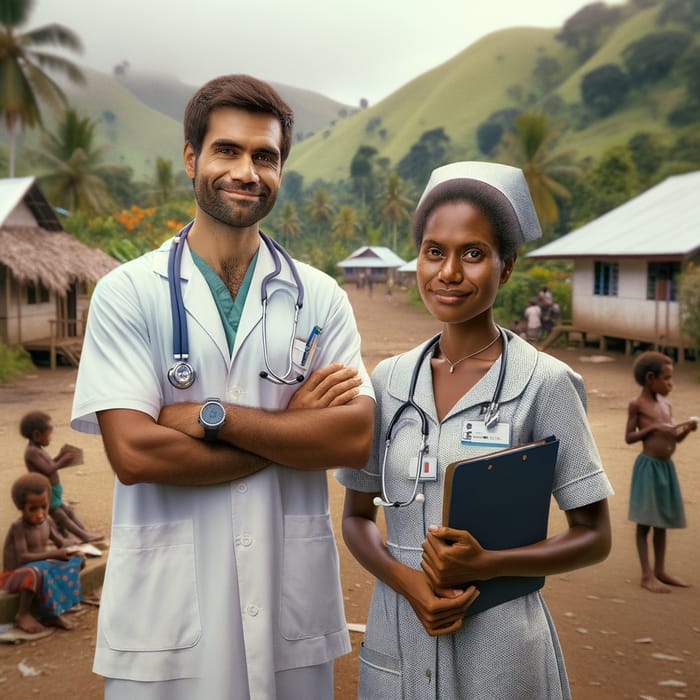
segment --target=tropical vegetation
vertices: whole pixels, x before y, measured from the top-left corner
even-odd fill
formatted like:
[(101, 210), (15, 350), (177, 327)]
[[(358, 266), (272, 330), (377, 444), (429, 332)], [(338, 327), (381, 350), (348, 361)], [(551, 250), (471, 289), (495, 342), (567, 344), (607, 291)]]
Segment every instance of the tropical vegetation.
[[(53, 204), (67, 211), (80, 211), (97, 214), (115, 210), (116, 201), (112, 194), (106, 177), (127, 172), (126, 166), (104, 163), (103, 159), (110, 147), (106, 145), (96, 146), (93, 142), (97, 122), (87, 117), (81, 117), (71, 108), (67, 108), (55, 132), (45, 134), (42, 140), (42, 149), (28, 150), (28, 155), (37, 166), (39, 180), (45, 194)], [(160, 186), (158, 193), (169, 192), (169, 184)], [(156, 176), (157, 180), (161, 175), (158, 162)]]
[[(372, 108), (363, 100), (358, 109), (341, 109), (325, 128), (298, 131), (275, 208), (263, 225), (297, 257), (336, 275), (338, 261), (362, 245), (386, 245), (408, 261), (416, 254), (409, 226), (411, 212), (432, 169), (446, 162), (467, 159), (501, 160), (524, 170), (547, 238), (555, 238), (595, 218), (673, 174), (700, 169), (700, 0), (630, 0), (624, 5), (593, 2), (570, 17), (559, 30), (529, 28), (508, 30), (485, 37), (445, 64), (419, 77)], [(191, 184), (166, 153), (148, 155), (136, 177), (133, 169), (105, 167), (106, 142), (113, 144), (111, 154), (124, 156), (125, 113), (101, 108), (78, 94), (73, 101), (86, 106), (85, 112), (72, 105), (40, 143), (45, 154), (32, 162), (52, 203), (69, 211), (65, 229), (123, 261), (159, 244), (192, 217)], [(498, 302), (499, 320), (508, 323), (540, 285), (554, 290), (566, 316), (569, 308), (568, 266), (562, 263), (534, 263), (523, 258)], [(29, 1), (13, 0), (2, 5), (0, 28), (18, 43), (16, 28), (26, 22)], [(55, 28), (50, 33), (25, 32), (22, 46), (48, 38), (78, 38)], [(0, 81), (0, 104), (7, 119), (6, 86)], [(34, 55), (36, 65), (56, 67)], [(151, 131), (139, 120), (139, 132)], [(11, 15), (7, 8), (24, 9)], [(118, 78), (125, 83), (122, 65)]]
[(49, 45), (75, 51), (81, 51), (81, 42), (75, 33), (59, 24), (51, 24), (24, 32), (19, 31), (28, 20), (34, 5), (33, 0), (1, 0), (0, 5), (0, 112), (4, 119), (9, 134), (9, 151), (8, 162), (10, 178), (15, 175), (15, 142), (17, 127), (24, 129), (42, 125), (40, 102), (43, 101), (58, 112), (66, 101), (62, 88), (49, 76), (49, 71), (64, 74), (70, 81), (80, 82), (84, 79), (81, 70), (71, 61), (57, 54), (44, 52), (43, 47)]
[(25, 373), (33, 367), (32, 359), (27, 351), (20, 347), (9, 347), (0, 341), (0, 383), (9, 381)]

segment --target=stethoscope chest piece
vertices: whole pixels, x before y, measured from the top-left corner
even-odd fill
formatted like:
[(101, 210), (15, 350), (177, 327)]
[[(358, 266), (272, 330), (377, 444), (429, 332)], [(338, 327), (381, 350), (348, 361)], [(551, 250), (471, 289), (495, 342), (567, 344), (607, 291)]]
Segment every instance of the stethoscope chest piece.
[[(266, 370), (259, 373), (260, 377), (276, 384), (294, 385), (304, 380), (304, 375), (295, 372), (293, 366), (293, 348), (300, 311), (303, 305), (304, 289), (301, 278), (294, 262), (282, 246), (260, 231), (260, 236), (270, 252), (274, 263), (274, 269), (266, 275), (261, 284), (262, 322), (263, 327), (262, 336), (263, 354)], [(190, 222), (174, 237), (170, 250), (168, 261), (168, 279), (170, 295), (173, 330), (173, 357), (175, 362), (169, 369), (167, 374), (169, 382), (177, 389), (186, 389), (192, 386), (196, 379), (196, 373), (193, 367), (187, 360), (189, 356), (187, 318), (180, 282), (180, 270), (185, 240), (194, 222)], [(294, 306), (293, 324), (288, 349), (288, 364), (284, 374), (277, 374), (271, 367), (268, 355), (267, 326), (268, 283), (280, 274), (282, 267), (281, 257), (287, 262), (297, 288), (297, 294)]]
[[(426, 358), (433, 352), (440, 338), (440, 334), (436, 334), (424, 347), (412, 372), (407, 399), (399, 407), (390, 421), (386, 432), (384, 452), (380, 471), (381, 477), (381, 497), (374, 497), (374, 506), (379, 506), (399, 508), (408, 506), (416, 502), (424, 502), (425, 498), (418, 490), (423, 460), (428, 451), (429, 425), (428, 416), (415, 400), (414, 396), (420, 370)], [(417, 413), (421, 423), (421, 444), (418, 451), (415, 474), (411, 495), (405, 500), (393, 499), (387, 493), (387, 479), (388, 455), (393, 433), (401, 416), (409, 409), (413, 409)], [(499, 403), (505, 376), (507, 359), (508, 337), (503, 328), (499, 329), (502, 341), (501, 361), (496, 385), (492, 399), (486, 406), (484, 416), (484, 422), (489, 430), (493, 428), (499, 423)]]
[(169, 368), (168, 373), (168, 379), (172, 385), (174, 387), (178, 389), (186, 389), (193, 385), (196, 378), (196, 372), (190, 363), (185, 361), (178, 361)]

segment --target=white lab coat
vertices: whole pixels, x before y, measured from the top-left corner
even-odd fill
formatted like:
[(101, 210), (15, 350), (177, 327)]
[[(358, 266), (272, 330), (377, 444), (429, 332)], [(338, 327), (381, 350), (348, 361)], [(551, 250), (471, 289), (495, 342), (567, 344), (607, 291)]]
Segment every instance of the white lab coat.
[[(296, 470), (274, 465), (252, 476), (221, 485), (192, 488), (146, 484), (126, 486), (115, 480), (111, 545), (100, 610), (94, 670), (103, 676), (141, 681), (185, 679), (191, 698), (274, 698), (274, 672), (324, 663), (350, 650), (338, 572), (338, 555), (330, 523), (326, 472)], [(156, 419), (163, 404), (217, 397), (226, 402), (269, 409), (284, 408), (296, 387), (279, 386), (258, 377), (263, 365), (260, 287), (262, 278), (274, 268), (267, 246), (262, 245), (231, 356), (219, 315), (206, 281), (193, 263), (188, 247), (183, 253), (181, 279), (188, 322), (190, 357), (198, 379), (187, 391), (172, 388), (166, 374), (172, 363), (172, 328), (167, 277), (168, 241), (158, 250), (123, 265), (101, 280), (93, 295), (74, 399), (72, 427), (85, 432), (99, 433), (95, 412), (113, 407), (140, 410)], [(307, 337), (315, 324), (323, 327), (309, 371), (336, 360), (360, 368), (364, 380), (362, 394), (374, 395), (360, 356), (360, 341), (347, 296), (329, 276), (299, 262), (306, 294), (294, 345), (295, 361), (299, 360)], [(290, 313), (297, 290), (285, 263), (280, 278), (269, 283), (268, 352), (273, 368), (280, 373), (286, 369), (291, 326)]]

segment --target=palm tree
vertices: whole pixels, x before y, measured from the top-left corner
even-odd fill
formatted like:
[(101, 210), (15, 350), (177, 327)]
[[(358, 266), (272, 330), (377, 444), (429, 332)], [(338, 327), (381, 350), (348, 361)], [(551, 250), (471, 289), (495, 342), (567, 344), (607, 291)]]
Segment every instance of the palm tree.
[(301, 230), (301, 227), (296, 207), (293, 201), (288, 200), (283, 203), (279, 216), (278, 231), (282, 243), (286, 246), (289, 244), (290, 240), (298, 236)]
[(63, 207), (70, 211), (80, 210), (89, 213), (100, 213), (113, 208), (115, 204), (103, 175), (115, 174), (124, 170), (125, 166), (101, 163), (102, 159), (109, 146), (93, 147), (94, 133), (97, 123), (87, 117), (80, 118), (73, 109), (68, 109), (65, 113), (63, 120), (58, 124), (56, 132), (46, 134), (43, 139), (43, 148), (39, 150), (30, 150), (29, 155), (47, 172), (39, 177), (48, 199), (55, 205)]
[(355, 208), (347, 204), (341, 206), (337, 214), (334, 219), (332, 228), (333, 239), (346, 242), (352, 240), (358, 228), (357, 214)]
[(503, 160), (521, 168), (527, 181), (534, 205), (544, 231), (550, 230), (559, 221), (559, 209), (556, 198), (568, 199), (571, 195), (568, 189), (558, 180), (563, 176), (578, 176), (581, 170), (572, 163), (572, 153), (556, 153), (554, 150), (559, 131), (551, 126), (549, 117), (546, 113), (526, 112), (518, 116), (514, 124), (514, 130), (504, 134), (501, 141)]
[(17, 125), (23, 129), (42, 125), (38, 100), (42, 99), (56, 110), (66, 102), (62, 89), (44, 72), (44, 68), (59, 72), (67, 76), (72, 82), (84, 83), (84, 76), (77, 66), (65, 58), (35, 49), (47, 45), (52, 45), (76, 51), (83, 50), (79, 38), (70, 30), (60, 24), (51, 24), (19, 34), (16, 30), (25, 23), (34, 5), (33, 0), (1, 0), (0, 5), (0, 112), (4, 117), (9, 136), (9, 175), (13, 178), (15, 170), (15, 145)]
[(413, 203), (409, 196), (410, 188), (407, 182), (400, 177), (397, 173), (392, 171), (388, 176), (379, 201), (381, 219), (388, 227), (392, 244), (392, 250), (397, 251), (397, 235), (398, 227), (405, 221), (410, 219)]
[(173, 169), (173, 164), (172, 160), (159, 157), (156, 158), (155, 168), (153, 190), (153, 197), (156, 203), (161, 204), (169, 200), (177, 189), (177, 185)]
[(321, 235), (323, 233), (321, 229), (324, 224), (328, 225), (332, 218), (335, 210), (329, 190), (324, 187), (320, 186), (314, 190), (311, 198), (308, 204), (308, 212), (310, 220), (316, 225), (317, 234)]

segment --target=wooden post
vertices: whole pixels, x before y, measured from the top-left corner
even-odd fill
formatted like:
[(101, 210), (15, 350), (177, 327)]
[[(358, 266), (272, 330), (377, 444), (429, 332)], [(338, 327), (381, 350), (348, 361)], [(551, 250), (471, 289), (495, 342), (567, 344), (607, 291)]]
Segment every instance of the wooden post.
[(55, 370), (56, 368), (56, 321), (52, 319), (49, 320), (50, 330), (50, 369)]

